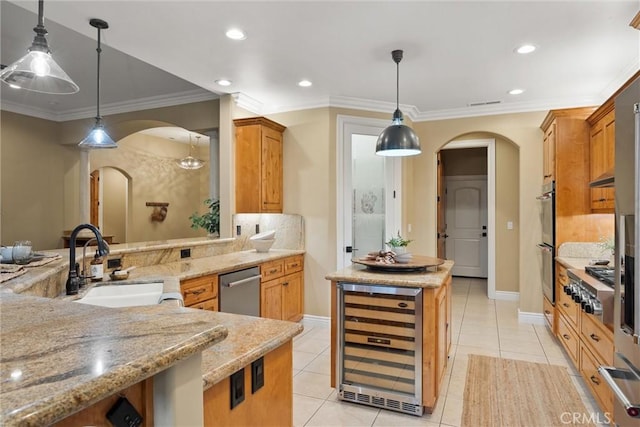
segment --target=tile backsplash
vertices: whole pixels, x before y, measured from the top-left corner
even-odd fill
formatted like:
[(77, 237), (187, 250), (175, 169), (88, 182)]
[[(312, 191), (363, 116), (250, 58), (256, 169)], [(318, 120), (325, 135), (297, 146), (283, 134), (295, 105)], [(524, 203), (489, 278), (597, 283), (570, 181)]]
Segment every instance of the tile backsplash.
[[(274, 244), (272, 248), (277, 249), (304, 250), (305, 243), (304, 238), (304, 218), (296, 214), (235, 214), (233, 217), (233, 225), (234, 237), (238, 240), (238, 244), (242, 250), (247, 250), (252, 249), (251, 245), (248, 239), (252, 236), (256, 234), (256, 228), (260, 232), (264, 232), (272, 230), (276, 231)], [(236, 234), (239, 225), (240, 229), (240, 235)]]

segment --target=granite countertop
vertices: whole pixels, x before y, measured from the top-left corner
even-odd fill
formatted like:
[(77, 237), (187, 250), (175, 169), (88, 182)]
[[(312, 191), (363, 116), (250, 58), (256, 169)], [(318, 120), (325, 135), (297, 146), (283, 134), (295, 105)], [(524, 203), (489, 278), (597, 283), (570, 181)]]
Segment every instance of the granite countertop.
[(156, 305), (131, 308), (105, 308), (46, 298), (3, 293), (0, 297), (0, 310), (2, 323), (0, 373), (0, 425), (46, 425), (62, 419), (104, 398), (167, 369), (178, 361), (204, 350), (224, 338), (228, 329), (219, 322), (204, 319), (196, 310)]
[(443, 264), (437, 267), (430, 267), (426, 271), (416, 272), (383, 272), (370, 270), (364, 266), (354, 264), (341, 270), (326, 275), (325, 278), (332, 281), (390, 285), (408, 287), (433, 288), (441, 286), (449, 275), (454, 262), (450, 260), (446, 260)]

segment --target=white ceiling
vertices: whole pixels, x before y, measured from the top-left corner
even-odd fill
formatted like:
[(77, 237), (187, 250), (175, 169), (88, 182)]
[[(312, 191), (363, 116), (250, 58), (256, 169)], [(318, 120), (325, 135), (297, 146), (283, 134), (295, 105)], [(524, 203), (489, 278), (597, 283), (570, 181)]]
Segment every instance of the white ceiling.
[[(150, 104), (177, 95), (183, 100), (212, 98), (213, 94), (239, 93), (244, 106), (259, 114), (330, 105), (394, 112), (396, 95), (396, 68), (389, 53), (395, 49), (404, 49), (404, 58), (400, 65), (400, 101), (403, 112), (415, 120), (455, 117), (601, 104), (640, 67), (640, 32), (628, 25), (640, 7), (639, 0), (563, 1), (311, 1), (67, 1), (49, 0), (45, 2), (45, 23), (54, 57), (82, 89), (78, 94), (62, 96), (12, 93), (2, 84), (2, 104), (30, 105), (64, 119), (80, 116), (90, 117), (95, 106), (95, 29), (88, 24), (89, 18), (104, 18), (111, 27), (103, 32), (103, 105), (124, 108), (141, 99)], [(36, 16), (26, 14), (22, 8), (36, 12), (37, 1), (2, 1), (2, 63), (7, 64), (19, 58), (32, 41)], [(240, 27), (248, 34), (245, 41), (228, 40), (223, 33), (231, 27)], [(513, 52), (521, 43), (534, 43), (540, 49), (524, 57)], [(233, 85), (225, 89), (214, 82), (222, 77), (233, 81)], [(296, 85), (303, 77), (314, 82), (308, 89)], [(494, 105), (470, 107), (469, 103), (501, 101)], [(515, 87), (526, 91), (517, 97), (506, 93)]]

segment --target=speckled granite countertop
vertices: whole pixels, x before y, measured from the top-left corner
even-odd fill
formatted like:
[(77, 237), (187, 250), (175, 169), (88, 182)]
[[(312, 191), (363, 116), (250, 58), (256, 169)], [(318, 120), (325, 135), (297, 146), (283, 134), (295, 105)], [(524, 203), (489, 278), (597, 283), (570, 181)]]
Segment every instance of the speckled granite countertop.
[(559, 246), (557, 257), (555, 259), (563, 266), (570, 269), (584, 269), (584, 267), (590, 265), (593, 260), (598, 259), (606, 259), (610, 260), (609, 266), (613, 266), (613, 256), (610, 250), (603, 249), (603, 245), (601, 243), (589, 242), (566, 242)]
[(329, 274), (324, 277), (328, 280), (342, 282), (394, 285), (395, 286), (428, 288), (441, 286), (449, 275), (454, 262), (450, 260), (446, 260), (443, 264), (437, 267), (437, 271), (434, 266), (423, 272), (402, 272), (398, 273), (373, 271), (361, 265), (354, 264), (344, 269)]
[(16, 425), (46, 425), (66, 417), (112, 394), (165, 370), (180, 360), (202, 351), (226, 337), (227, 329), (219, 322), (205, 320), (196, 310), (155, 306), (128, 308), (108, 308), (84, 305), (66, 301), (5, 293), (0, 295), (0, 319), (2, 323), (0, 371), (0, 424), (5, 426)]

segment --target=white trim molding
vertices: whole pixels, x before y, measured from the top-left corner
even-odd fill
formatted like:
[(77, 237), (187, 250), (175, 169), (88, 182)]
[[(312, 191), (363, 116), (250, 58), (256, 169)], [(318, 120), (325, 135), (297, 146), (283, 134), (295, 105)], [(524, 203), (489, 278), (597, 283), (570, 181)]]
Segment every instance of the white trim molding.
[(520, 296), (519, 292), (507, 291), (495, 291), (495, 299), (497, 300), (512, 301), (519, 301)]
[(544, 316), (542, 313), (524, 312), (518, 309), (518, 319), (519, 323), (531, 324), (542, 325), (547, 324)]
[(308, 314), (304, 314), (303, 317), (303, 322), (309, 322), (321, 324), (323, 326), (330, 326), (331, 321), (331, 317), (312, 315)]

